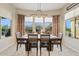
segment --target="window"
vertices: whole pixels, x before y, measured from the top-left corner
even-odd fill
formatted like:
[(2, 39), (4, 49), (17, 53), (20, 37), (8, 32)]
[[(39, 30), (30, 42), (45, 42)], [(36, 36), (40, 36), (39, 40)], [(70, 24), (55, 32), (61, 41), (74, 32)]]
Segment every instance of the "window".
[(79, 16), (77, 17), (76, 18), (76, 38), (79, 38)]
[(70, 18), (72, 19), (67, 19), (66, 22), (66, 35), (70, 37), (75, 37), (75, 18)]
[(32, 17), (25, 17), (25, 21), (24, 26), (26, 34), (27, 33), (32, 33), (32, 24), (33, 20)]
[[(65, 34), (66, 34), (66, 36), (73, 37), (79, 39), (79, 7), (77, 7), (76, 9), (74, 9), (73, 10), (65, 14), (65, 19), (66, 21), (65, 21), (66, 28), (65, 28)], [(67, 24), (69, 24), (70, 25), (70, 28), (67, 28)], [(69, 21), (68, 21), (69, 20)], [(68, 23), (67, 22), (68, 22)]]
[(52, 29), (53, 23), (52, 25), (53, 21), (52, 23), (52, 17), (46, 17), (45, 20), (45, 32), (48, 33), (52, 33)]
[(1, 17), (0, 22), (0, 29), (1, 33), (0, 31), (1, 38), (5, 38), (6, 37), (11, 36), (11, 20), (7, 18), (3, 17)]
[(66, 34), (67, 36), (71, 36), (71, 20), (69, 19), (67, 19), (66, 22), (65, 26), (66, 24)]
[(79, 38), (79, 22), (78, 17), (72, 17), (74, 18), (67, 19), (66, 22), (66, 36), (72, 37), (75, 38)]
[(41, 17), (35, 17), (35, 22), (36, 32), (39, 33), (40, 33), (43, 28), (43, 18)]
[(53, 26), (52, 22), (53, 24), (52, 17), (45, 17), (45, 19), (42, 18), (44, 17), (37, 17), (37, 15), (34, 19), (31, 17), (25, 17), (24, 28), (25, 28), (25, 32), (28, 33), (33, 33), (31, 32), (38, 33), (44, 33), (42, 32), (48, 33), (52, 33), (52, 26)]

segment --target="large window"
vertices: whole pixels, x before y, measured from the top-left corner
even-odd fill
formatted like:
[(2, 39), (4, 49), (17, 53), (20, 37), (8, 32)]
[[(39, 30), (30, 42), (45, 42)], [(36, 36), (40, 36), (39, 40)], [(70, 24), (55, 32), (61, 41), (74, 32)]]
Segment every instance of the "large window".
[(52, 23), (52, 17), (46, 17), (45, 20), (45, 32), (48, 33), (52, 33), (52, 29), (53, 23), (52, 25), (53, 21)]
[(10, 36), (11, 36), (11, 20), (7, 18), (3, 17), (0, 16), (0, 34), (1, 36), (0, 37), (3, 38)]
[(67, 19), (65, 25), (66, 23), (66, 33), (65, 31), (66, 35), (67, 36), (77, 38), (79, 38), (79, 21), (78, 17), (72, 17), (74, 18)]
[(25, 25), (24, 29), (25, 27), (25, 32), (28, 33), (32, 33), (32, 24), (33, 20), (32, 17), (25, 17), (25, 20), (24, 27)]
[(65, 16), (65, 26), (66, 26), (65, 30), (66, 36), (73, 37), (79, 39), (79, 7), (76, 8), (71, 11), (66, 13)]
[(37, 16), (33, 18), (31, 17), (25, 17), (25, 20), (24, 27), (25, 25), (24, 29), (25, 27), (25, 32), (28, 33), (36, 32), (37, 33), (44, 33), (42, 32), (48, 33), (52, 33), (52, 29), (53, 23), (52, 25), (53, 21), (52, 23), (52, 17), (48, 17), (42, 18), (44, 17), (37, 17)]
[(39, 33), (40, 33), (43, 28), (43, 18), (41, 17), (35, 17), (35, 22), (36, 32)]
[(79, 16), (77, 17), (76, 18), (76, 38), (79, 38)]

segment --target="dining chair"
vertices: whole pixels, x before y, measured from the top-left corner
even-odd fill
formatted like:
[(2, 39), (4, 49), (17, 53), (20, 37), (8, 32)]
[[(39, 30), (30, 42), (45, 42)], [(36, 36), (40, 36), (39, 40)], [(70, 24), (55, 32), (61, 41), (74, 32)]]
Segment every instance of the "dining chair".
[(49, 41), (50, 39), (50, 35), (48, 34), (40, 34), (40, 57), (41, 55), (41, 49), (43, 48), (47, 48), (47, 50), (50, 57), (50, 49), (49, 51), (50, 47)]
[(60, 49), (62, 52), (62, 42), (63, 34), (61, 33), (59, 33), (57, 37), (58, 38), (52, 38), (51, 41), (50, 46), (51, 44), (51, 48), (53, 51), (53, 46), (56, 45), (57, 45), (57, 48), (59, 44), (60, 45)]
[(20, 32), (16, 32), (15, 36), (16, 34), (16, 38), (17, 46), (16, 50), (18, 50), (18, 49), (19, 44), (21, 48), (21, 44), (24, 44), (25, 46), (25, 51), (26, 49), (26, 45), (27, 43), (26, 38), (23, 38)]
[(38, 55), (38, 34), (28, 34), (28, 49), (29, 47), (28, 56), (29, 54), (30, 49), (31, 51), (31, 48), (36, 48), (37, 50), (36, 55)]

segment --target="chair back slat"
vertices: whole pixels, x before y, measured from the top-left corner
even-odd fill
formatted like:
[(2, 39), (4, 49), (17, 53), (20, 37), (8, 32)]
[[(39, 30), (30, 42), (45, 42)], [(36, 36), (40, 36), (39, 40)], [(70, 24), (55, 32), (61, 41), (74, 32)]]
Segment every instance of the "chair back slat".
[(38, 35), (36, 34), (28, 34), (28, 41), (31, 42), (37, 42), (38, 40)]
[(41, 42), (45, 42), (49, 41), (50, 37), (50, 35), (48, 34), (41, 34), (40, 36), (41, 40), (40, 38)]

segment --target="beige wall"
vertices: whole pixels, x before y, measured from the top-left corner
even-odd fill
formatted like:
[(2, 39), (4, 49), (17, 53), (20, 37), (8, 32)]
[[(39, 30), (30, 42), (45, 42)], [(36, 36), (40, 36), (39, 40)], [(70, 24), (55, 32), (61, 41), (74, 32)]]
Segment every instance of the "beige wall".
[(12, 20), (12, 29), (11, 33), (12, 35), (11, 36), (6, 38), (0, 39), (0, 52), (12, 45), (14, 42), (15, 44), (15, 37), (14, 32), (15, 34), (15, 30), (16, 26), (15, 28), (16, 24), (15, 21), (16, 23), (15, 16), (16, 18), (15, 12), (15, 8), (11, 6), (8, 4), (0, 4), (0, 16), (3, 16)]

